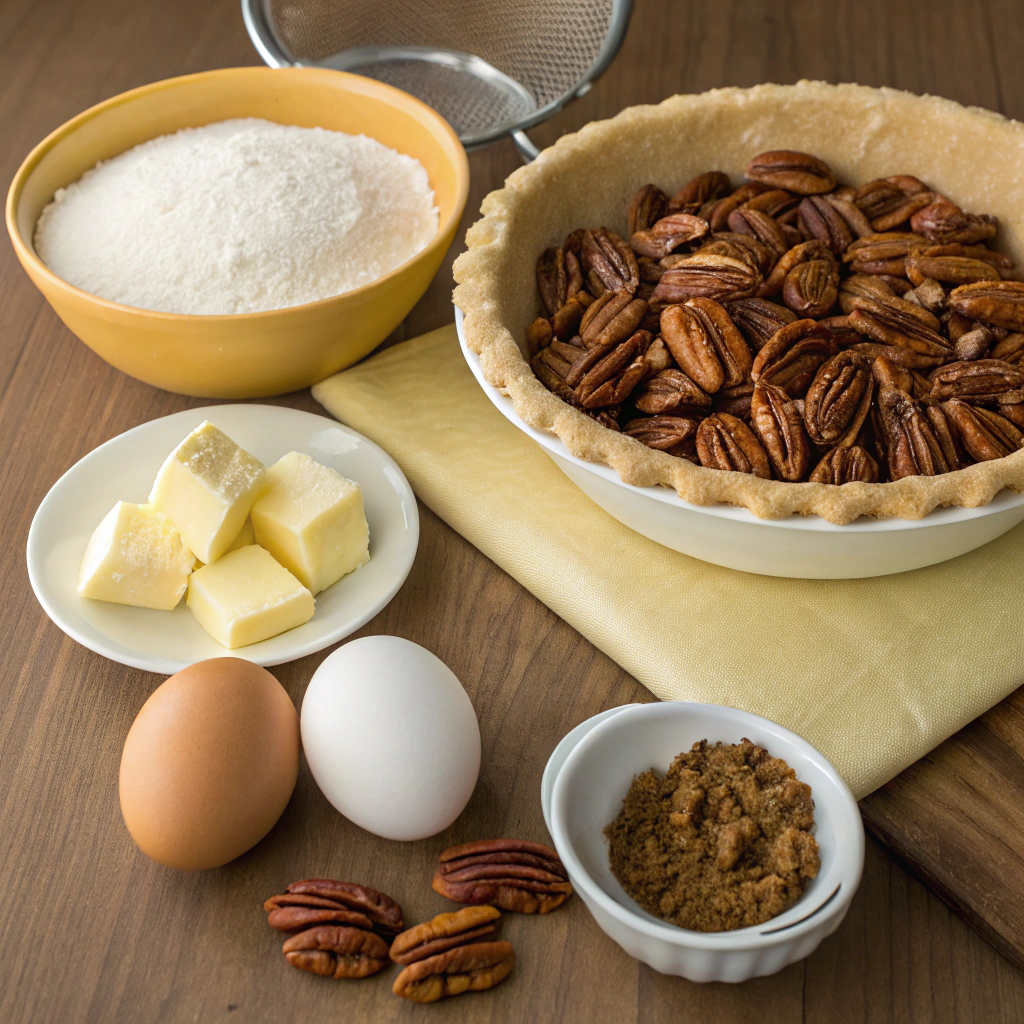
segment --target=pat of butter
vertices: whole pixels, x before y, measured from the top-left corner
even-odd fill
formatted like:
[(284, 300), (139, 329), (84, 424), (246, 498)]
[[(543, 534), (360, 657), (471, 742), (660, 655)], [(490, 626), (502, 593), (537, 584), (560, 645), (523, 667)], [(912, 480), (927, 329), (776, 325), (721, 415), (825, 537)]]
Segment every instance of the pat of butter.
[(232, 649), (259, 642), (306, 622), (313, 616), (315, 603), (311, 592), (260, 546), (250, 545), (231, 552), (195, 571), (189, 581), (187, 604), (201, 625), (224, 647)]
[(216, 426), (206, 421), (194, 430), (166, 459), (155, 480), (149, 500), (172, 521), (195, 556), (204, 563), (213, 562), (228, 550), (238, 535), (264, 483), (264, 468), (261, 462), (241, 448)]
[(364, 512), (362, 493), (359, 485), (304, 454), (290, 452), (266, 470), (266, 490), (253, 506), (251, 515), (257, 543), (264, 547), (315, 595), (369, 560), (369, 531)]
[(118, 502), (98, 525), (89, 542), (80, 569), (78, 591), (84, 597), (126, 605), (163, 610), (175, 608), (187, 586), (194, 558), (170, 520), (151, 506)]

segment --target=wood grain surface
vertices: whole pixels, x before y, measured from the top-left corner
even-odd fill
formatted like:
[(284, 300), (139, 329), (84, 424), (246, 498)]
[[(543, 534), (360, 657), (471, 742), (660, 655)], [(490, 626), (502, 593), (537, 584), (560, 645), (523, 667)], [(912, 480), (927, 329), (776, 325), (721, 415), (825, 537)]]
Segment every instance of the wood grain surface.
[[(322, 874), (375, 885), (401, 901), (411, 922), (451, 907), (428, 888), (436, 851), (451, 842), (504, 834), (545, 839), (537, 791), (546, 757), (566, 730), (604, 708), (650, 697), (645, 690), (424, 508), (420, 551), (407, 585), (360, 634), (394, 633), (423, 644), (452, 666), (474, 701), (483, 735), (483, 771), (470, 807), (454, 826), (437, 839), (407, 845), (379, 840), (350, 825), (330, 808), (303, 767), (294, 798), (275, 830), (246, 856), (218, 871), (183, 875), (152, 864), (133, 847), (119, 816), (116, 779), (121, 747), (134, 715), (162, 679), (106, 661), (75, 644), (50, 623), (29, 591), (23, 552), (31, 514), (57, 477), (95, 446), (140, 422), (203, 403), (157, 391), (113, 371), (73, 338), (31, 286), (7, 245), (0, 246), (0, 614), (4, 638), (0, 671), (0, 1022), (413, 1020), (580, 1021), (851, 1022), (1018, 1022), (1024, 1019), (1024, 977), (874, 842), (869, 842), (864, 881), (845, 923), (811, 958), (774, 976), (738, 986), (694, 985), (641, 967), (601, 934), (577, 898), (546, 919), (508, 917), (504, 929), (519, 955), (514, 975), (499, 989), (423, 1009), (391, 996), (388, 976), (357, 982), (330, 982), (288, 968), (260, 909), (262, 900), (296, 878)], [(680, 91), (813, 77), (928, 91), (1023, 116), (1024, 84), (1017, 71), (1022, 34), (1019, 6), (994, 0), (902, 5), (890, 2), (642, 2), (621, 53), (590, 94), (533, 134), (542, 145), (594, 118)], [(0, 179), (5, 188), (24, 154), (52, 128), (96, 101), (145, 82), (201, 69), (257, 62), (235, 0), (5, 0), (0, 6)], [(951, 899), (958, 874), (991, 903), (993, 872), (1011, 870), (1022, 835), (1008, 825), (991, 833), (1010, 850), (998, 865), (975, 829), (1020, 812), (1021, 801), (991, 793), (993, 778), (975, 763), (985, 743), (1019, 793), (1022, 726), (1020, 703), (1010, 701), (896, 781), (868, 804), (872, 825), (910, 855), (909, 823), (935, 827), (954, 812), (991, 801), (974, 819), (965, 813), (952, 858), (926, 866)], [(471, 155), (473, 186), (465, 222), (518, 162), (508, 142)], [(409, 337), (451, 320), (448, 265), (403, 327)], [(297, 704), (323, 653), (274, 670)], [(317, 411), (307, 392), (277, 401)], [(961, 772), (944, 802), (939, 795), (951, 775), (943, 767)]]

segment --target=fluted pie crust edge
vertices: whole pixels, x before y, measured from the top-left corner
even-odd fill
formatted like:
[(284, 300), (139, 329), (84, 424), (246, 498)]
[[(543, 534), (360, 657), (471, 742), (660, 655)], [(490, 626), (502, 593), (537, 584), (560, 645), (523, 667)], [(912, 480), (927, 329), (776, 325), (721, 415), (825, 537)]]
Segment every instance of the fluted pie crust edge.
[(996, 214), (1000, 223), (998, 247), (1020, 262), (1024, 227), (1024, 125), (980, 108), (967, 108), (945, 99), (886, 89), (803, 81), (793, 86), (763, 85), (748, 89), (732, 88), (670, 98), (657, 105), (633, 107), (565, 136), (484, 199), (480, 219), (466, 232), (467, 250), (454, 262), (455, 304), (463, 311), (466, 345), (480, 356), (484, 379), (510, 397), (517, 414), (532, 427), (555, 433), (575, 457), (611, 466), (628, 485), (672, 487), (683, 500), (703, 506), (722, 501), (746, 508), (759, 518), (780, 518), (793, 513), (814, 514), (841, 525), (862, 515), (920, 519), (939, 506), (977, 507), (989, 503), (1002, 488), (1024, 491), (1024, 451), (934, 477), (916, 476), (885, 483), (790, 483), (698, 466), (607, 428), (559, 399), (537, 380), (523, 352), (527, 326), (538, 313), (534, 270), (539, 254), (578, 226), (608, 226), (624, 234), (623, 216), (631, 196), (642, 183), (654, 181), (670, 194), (699, 172), (720, 168), (739, 184), (745, 162), (755, 153), (776, 148), (811, 152), (827, 162), (842, 181), (856, 185), (887, 174), (914, 174), (967, 210)]

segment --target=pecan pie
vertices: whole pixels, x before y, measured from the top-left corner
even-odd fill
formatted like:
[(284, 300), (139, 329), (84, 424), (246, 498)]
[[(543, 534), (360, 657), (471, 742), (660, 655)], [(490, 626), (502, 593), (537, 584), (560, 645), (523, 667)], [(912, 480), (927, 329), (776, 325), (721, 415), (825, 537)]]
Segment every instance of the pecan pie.
[[(574, 454), (611, 465), (628, 484), (673, 486), (686, 501), (742, 504), (761, 517), (814, 512), (840, 524), (863, 514), (919, 518), (938, 505), (981, 506), (1003, 488), (1024, 489), (1024, 278), (1013, 261), (1017, 210), (1011, 173), (1024, 154), (1023, 126), (945, 101), (882, 90), (808, 83), (719, 91), (632, 110), (568, 136), (487, 199), (455, 269), (468, 346), (480, 353), (484, 376), (509, 394), (524, 421), (558, 434)], [(956, 154), (935, 141), (955, 131), (960, 139)]]

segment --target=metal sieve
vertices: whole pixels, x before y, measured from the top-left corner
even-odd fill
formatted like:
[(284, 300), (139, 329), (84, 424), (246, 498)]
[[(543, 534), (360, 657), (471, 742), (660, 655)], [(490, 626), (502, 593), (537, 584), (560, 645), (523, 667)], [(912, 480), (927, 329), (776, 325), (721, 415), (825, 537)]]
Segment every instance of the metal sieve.
[(420, 98), (447, 119), (468, 149), (480, 147), (511, 133), (524, 159), (531, 160), (539, 153), (524, 131), (557, 113), (569, 100), (585, 94), (619, 50), (631, 14), (632, 0), (390, 0), (386, 5), (376, 0), (242, 0), (243, 15), (250, 38), (269, 66), (319, 66), (356, 73), (384, 81)]

